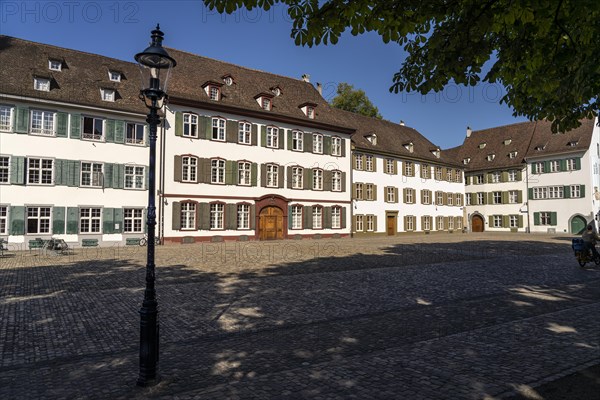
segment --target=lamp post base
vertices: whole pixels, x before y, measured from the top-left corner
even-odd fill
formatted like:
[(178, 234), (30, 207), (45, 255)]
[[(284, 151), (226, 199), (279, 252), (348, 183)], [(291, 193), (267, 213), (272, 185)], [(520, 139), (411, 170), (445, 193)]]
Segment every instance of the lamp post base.
[(155, 303), (153, 306), (147, 307), (144, 305), (140, 310), (141, 321), (140, 324), (140, 367), (139, 376), (136, 384), (143, 387), (155, 385), (159, 380), (158, 370), (159, 352), (159, 335), (158, 312)]

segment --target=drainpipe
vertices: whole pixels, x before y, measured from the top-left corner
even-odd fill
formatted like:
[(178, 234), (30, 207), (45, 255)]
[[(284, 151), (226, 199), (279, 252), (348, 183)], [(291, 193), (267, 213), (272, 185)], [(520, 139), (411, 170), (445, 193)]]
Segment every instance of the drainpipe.
[(527, 203), (527, 233), (531, 233), (530, 222), (530, 205), (529, 201), (532, 199), (529, 199), (529, 190), (528, 192), (529, 186), (528, 170), (529, 171), (527, 160), (525, 164), (526, 185), (526, 190), (525, 194), (527, 199), (526, 205)]

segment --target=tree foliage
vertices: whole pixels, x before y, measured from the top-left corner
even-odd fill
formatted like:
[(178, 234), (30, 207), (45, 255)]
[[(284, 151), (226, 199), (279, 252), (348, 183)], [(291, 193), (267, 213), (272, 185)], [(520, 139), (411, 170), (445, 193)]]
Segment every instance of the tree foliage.
[(356, 0), (203, 0), (208, 7), (223, 12), (232, 13), (242, 7), (268, 10), (277, 3), (285, 4), (292, 23), (291, 35), (297, 45), (335, 44), (347, 28), (353, 36), (374, 31), (386, 42), (395, 42), (404, 47), (408, 55), (393, 78), (390, 91), (416, 91), (423, 94), (441, 90), (449, 83), (476, 85), (482, 82), (499, 83), (505, 87), (506, 93), (501, 101), (512, 107), (515, 116), (522, 115), (532, 119), (547, 119), (553, 121), (553, 129), (564, 131), (579, 125), (578, 119), (597, 115), (600, 89), (600, 2), (596, 0), (403, 0), (378, 1)]
[(332, 99), (331, 104), (335, 107), (344, 110), (367, 116), (381, 119), (382, 118), (377, 107), (373, 105), (371, 101), (368, 98), (363, 90), (355, 90), (353, 86), (346, 83), (339, 83), (337, 89), (337, 95)]

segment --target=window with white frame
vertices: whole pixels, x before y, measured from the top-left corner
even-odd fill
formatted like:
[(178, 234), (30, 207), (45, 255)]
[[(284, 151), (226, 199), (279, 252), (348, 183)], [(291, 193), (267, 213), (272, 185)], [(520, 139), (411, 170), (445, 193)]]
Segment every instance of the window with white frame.
[(322, 229), (323, 227), (323, 208), (319, 206), (316, 206), (312, 207), (312, 225), (313, 229)]
[(517, 154), (517, 151), (513, 151), (509, 153), (509, 158), (514, 158), (512, 159), (516, 158)]
[(362, 170), (364, 169), (363, 162), (363, 158), (361, 154), (359, 154), (355, 153), (355, 164), (354, 166), (356, 170)]
[(266, 180), (267, 178), (266, 186), (269, 187), (278, 187), (279, 166), (272, 164), (268, 164), (266, 167)]
[(374, 157), (371, 155), (366, 155), (365, 158), (365, 170), (368, 171), (374, 171)]
[(443, 192), (439, 191), (437, 191), (436, 194), (436, 205), (443, 205)]
[(549, 198), (554, 199), (563, 198), (563, 187), (561, 186), (552, 186), (548, 187), (548, 192)]
[(392, 203), (396, 202), (395, 195), (395, 188), (393, 187), (386, 187), (386, 201)]
[(0, 206), (0, 235), (8, 235), (8, 206)]
[(334, 156), (341, 156), (342, 154), (342, 139), (339, 137), (334, 137), (336, 136), (332, 137), (332, 145), (331, 154)]
[(537, 173), (537, 174), (545, 172), (544, 171), (544, 163), (542, 162), (537, 162), (532, 164), (532, 173)]
[(447, 205), (449, 206), (453, 206), (454, 204), (454, 197), (452, 193), (448, 193), (447, 196)]
[(540, 221), (540, 225), (551, 225), (551, 213), (549, 212), (541, 212), (539, 213)]
[(456, 206), (462, 206), (462, 194), (458, 193), (456, 193), (456, 200), (455, 202)]
[(10, 157), (8, 156), (0, 156), (0, 184), (3, 183), (9, 183), (10, 181)]
[(103, 140), (103, 125), (104, 121), (102, 118), (90, 117), (83, 117), (82, 132), (82, 138), (90, 140)]
[(126, 125), (126, 134), (125, 141), (127, 144), (144, 145), (145, 143), (144, 136), (145, 128), (143, 124), (137, 123), (128, 122)]
[(51, 60), (53, 59), (49, 60), (49, 69), (53, 71), (61, 71), (62, 69), (62, 62), (58, 60)]
[(139, 233), (143, 232), (143, 208), (125, 208), (123, 211), (123, 229), (124, 233)]
[(454, 218), (450, 217), (448, 219), (448, 230), (454, 230)]
[(31, 133), (35, 134), (46, 135), (54, 135), (55, 123), (55, 113), (50, 111), (36, 110), (31, 110)]
[(80, 233), (101, 233), (101, 218), (102, 212), (101, 208), (95, 207), (88, 207), (84, 208), (80, 208)]
[(278, 148), (279, 146), (279, 129), (276, 127), (267, 127), (266, 140), (266, 147), (273, 148)]
[(331, 209), (331, 228), (334, 229), (339, 229), (342, 227), (341, 220), (341, 207), (335, 206), (334, 205)]
[(102, 187), (103, 183), (103, 163), (85, 162), (81, 162), (81, 178), (80, 180), (81, 186), (88, 187)]
[(517, 180), (517, 170), (509, 170), (508, 173), (508, 181), (511, 182), (516, 182)]
[(386, 159), (385, 161), (385, 165), (386, 173), (389, 174), (395, 174), (395, 160), (390, 159)]
[(223, 141), (225, 141), (225, 134), (226, 120), (222, 118), (212, 118), (212, 140)]
[(500, 215), (494, 215), (492, 219), (493, 221), (493, 227), (497, 228), (501, 228), (502, 226), (502, 216)]
[(566, 171), (572, 171), (576, 169), (576, 164), (575, 159), (567, 159), (564, 161), (566, 161), (565, 165), (566, 167)]
[(242, 230), (246, 229), (250, 229), (250, 205), (248, 204), (238, 204), (237, 209), (237, 229)]
[(373, 215), (366, 215), (366, 230), (370, 232), (376, 230), (375, 223), (375, 216)]
[(50, 80), (49, 78), (45, 78), (35, 77), (34, 80), (34, 89), (40, 91), (50, 91)]
[(323, 190), (323, 170), (319, 169), (313, 169), (313, 185), (312, 183), (313, 190)]
[(508, 192), (508, 197), (509, 203), (514, 204), (516, 204), (518, 201), (518, 191), (516, 190), (512, 190)]
[(243, 144), (251, 144), (251, 129), (252, 125), (250, 123), (246, 122), (239, 122), (238, 127), (238, 143)]
[(477, 195), (477, 205), (483, 205), (484, 203), (484, 193), (480, 192), (478, 192)]
[(495, 171), (491, 173), (492, 179), (492, 183), (499, 183), (501, 179), (501, 176), (500, 172), (496, 171)]
[(415, 191), (415, 190), (411, 188), (407, 188), (406, 191), (406, 203), (411, 204), (415, 203), (414, 195)]
[(470, 193), (467, 193), (465, 200), (466, 206), (470, 206), (471, 204), (471, 197)]
[(220, 203), (211, 203), (210, 206), (210, 230), (217, 230), (224, 229), (224, 204)]
[(144, 189), (145, 183), (145, 166), (125, 165), (124, 170), (124, 179), (125, 177), (124, 187), (127, 189)]
[(332, 171), (332, 191), (341, 191), (342, 189), (342, 172), (337, 170), (333, 170), (335, 171)]
[(581, 197), (581, 192), (580, 185), (570, 185), (569, 189), (570, 191), (570, 197), (573, 198), (577, 198)]
[(115, 91), (114, 89), (102, 88), (100, 89), (101, 93), (101, 97), (102, 101), (113, 102), (115, 101)]
[(512, 228), (518, 228), (518, 215), (509, 215), (509, 227)]
[(188, 156), (182, 156), (182, 182), (196, 182), (197, 178), (197, 168), (198, 160), (196, 157)]
[(308, 118), (313, 119), (315, 118), (315, 108), (312, 106), (307, 106), (306, 110)]
[(550, 172), (556, 172), (560, 171), (560, 165), (558, 160), (552, 160), (554, 161), (550, 161)]
[(533, 188), (533, 198), (536, 199), (544, 199), (548, 197), (547, 192), (547, 187), (535, 187), (537, 188)]
[(421, 177), (425, 179), (430, 179), (431, 175), (431, 167), (427, 164), (421, 164)]
[(462, 217), (455, 217), (456, 219), (456, 229), (460, 230), (461, 229), (463, 228), (463, 222)]
[(365, 184), (365, 199), (368, 200), (375, 200), (374, 185), (370, 183), (366, 183), (368, 184)]
[(360, 232), (364, 230), (364, 216), (362, 215), (356, 215), (355, 218), (355, 231)]
[(241, 161), (239, 162), (238, 163), (238, 185), (248, 186), (251, 185), (251, 163), (249, 162)]
[(413, 176), (414, 174), (414, 166), (413, 162), (409, 161), (405, 161), (404, 164), (404, 174), (407, 176)]
[(108, 73), (110, 82), (111, 81), (116, 82), (120, 82), (121, 80), (121, 73), (116, 71), (110, 71), (109, 69)]
[(297, 151), (303, 151), (303, 137), (304, 133), (301, 131), (296, 130), (292, 131), (292, 150)]
[(34, 158), (27, 158), (27, 183), (37, 185), (50, 185), (53, 183), (54, 159)]
[(502, 202), (502, 197), (501, 195), (502, 193), (498, 191), (494, 192), (493, 193), (493, 204), (501, 204)]
[(266, 97), (261, 97), (260, 100), (261, 108), (268, 111), (271, 110), (272, 104), (272, 102), (270, 98)]
[(423, 190), (423, 204), (431, 204), (431, 191), (429, 190)]
[(436, 166), (435, 169), (435, 179), (439, 181), (441, 181), (443, 176), (443, 172), (442, 167)]
[(422, 220), (423, 221), (423, 225), (422, 230), (427, 231), (427, 230), (431, 230), (431, 216), (424, 216)]
[(183, 131), (182, 135), (185, 137), (194, 137), (194, 138), (198, 137), (198, 116), (194, 114), (184, 113), (183, 116)]
[(12, 125), (12, 107), (7, 106), (3, 105), (0, 105), (0, 131), (11, 131)]
[(448, 168), (446, 170), (446, 181), (451, 182), (452, 180), (452, 169)]
[(407, 231), (411, 231), (415, 230), (415, 217), (413, 216), (406, 216), (406, 225), (405, 230)]
[(217, 101), (220, 99), (220, 88), (216, 86), (212, 86), (212, 85), (208, 87), (208, 91), (210, 100)]
[(484, 178), (483, 174), (479, 174), (474, 176), (475, 180), (475, 184), (483, 184), (484, 182)]
[(444, 230), (444, 217), (442, 216), (437, 216), (436, 218), (436, 222), (437, 230)]
[(293, 190), (294, 189), (303, 189), (303, 172), (304, 172), (302, 167), (292, 167), (291, 172), (292, 170), (291, 182)]
[(28, 234), (43, 234), (50, 233), (51, 223), (51, 207), (28, 206), (27, 209), (27, 226), (26, 226)]
[(323, 135), (321, 134), (317, 133), (313, 134), (313, 153), (323, 154)]
[(180, 218), (181, 226), (181, 230), (192, 230), (196, 229), (196, 203), (188, 202), (181, 202), (181, 220)]
[(362, 200), (363, 198), (363, 183), (356, 183), (355, 185), (355, 189), (356, 193), (355, 194), (355, 198), (358, 199)]
[(291, 229), (302, 229), (303, 207), (300, 205), (295, 205), (293, 206), (292, 207), (292, 224)]
[(211, 183), (216, 184), (225, 184), (225, 160), (217, 159), (211, 159)]

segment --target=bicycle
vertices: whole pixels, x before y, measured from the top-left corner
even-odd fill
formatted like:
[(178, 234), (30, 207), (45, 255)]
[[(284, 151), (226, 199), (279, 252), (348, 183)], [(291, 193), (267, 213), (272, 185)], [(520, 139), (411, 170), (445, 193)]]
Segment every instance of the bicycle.
[[(140, 239), (139, 244), (141, 246), (146, 246), (148, 241), (148, 236), (146, 233), (143, 238)], [(154, 241), (155, 245), (162, 245), (160, 237), (156, 236), (155, 235)]]

